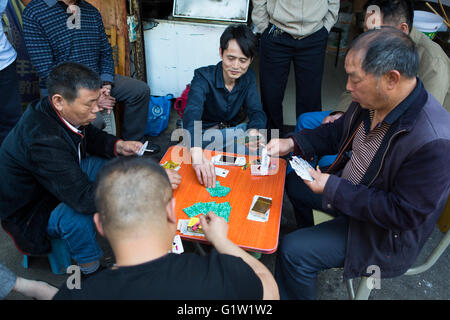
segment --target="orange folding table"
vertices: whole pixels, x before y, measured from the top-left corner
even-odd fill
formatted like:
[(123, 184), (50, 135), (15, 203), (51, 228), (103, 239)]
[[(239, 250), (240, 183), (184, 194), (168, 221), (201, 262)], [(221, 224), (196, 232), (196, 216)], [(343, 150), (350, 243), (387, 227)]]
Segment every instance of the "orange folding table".
[[(188, 215), (182, 209), (191, 206), (198, 202), (208, 202), (215, 201), (216, 203), (229, 202), (232, 208), (229, 217), (228, 238), (237, 245), (246, 250), (268, 254), (277, 251), (285, 180), (286, 164), (285, 159), (272, 158), (272, 168), (267, 176), (252, 176), (250, 167), (244, 170), (238, 166), (215, 166), (230, 170), (225, 178), (217, 176), (216, 180), (223, 186), (230, 187), (231, 191), (224, 197), (212, 197), (204, 186), (200, 184), (191, 163), (190, 154), (185, 147), (177, 146), (171, 146), (159, 163), (163, 164), (169, 160), (182, 165), (178, 171), (182, 178), (181, 183), (174, 193), (176, 204), (175, 210), (177, 218), (177, 222), (181, 219), (189, 219)], [(249, 220), (247, 217), (255, 195), (272, 198), (272, 201), (268, 221), (264, 222)], [(177, 231), (181, 238), (202, 243), (209, 243), (203, 236), (186, 235)], [(206, 157), (210, 159), (215, 155), (220, 154), (232, 156), (238, 156), (235, 154), (203, 150)], [(246, 161), (252, 163), (257, 157), (255, 156), (246, 156)]]

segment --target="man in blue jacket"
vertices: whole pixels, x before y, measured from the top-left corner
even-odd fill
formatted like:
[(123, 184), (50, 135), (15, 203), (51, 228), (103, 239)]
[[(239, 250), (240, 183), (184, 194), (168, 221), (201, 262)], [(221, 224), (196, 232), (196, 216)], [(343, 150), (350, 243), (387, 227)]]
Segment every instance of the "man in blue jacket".
[[(368, 31), (357, 38), (350, 47), (345, 60), (345, 68), (348, 75), (347, 90), (351, 91), (353, 101), (346, 113), (336, 121), (311, 130), (304, 130), (286, 139), (271, 140), (267, 147), (269, 155), (282, 155), (293, 152), (308, 160), (315, 155), (338, 154), (337, 159), (325, 173), (315, 170), (309, 170), (314, 181), (302, 181), (299, 177), (298, 184), (287, 186), (287, 191), (294, 206), (299, 224), (303, 227), (282, 239), (277, 259), (276, 277), (282, 299), (314, 299), (316, 295), (316, 280), (318, 271), (336, 267), (344, 267), (344, 279), (371, 275), (371, 265), (379, 268), (381, 278), (395, 277), (401, 275), (412, 265), (433, 229), (446, 203), (450, 188), (450, 115), (434, 97), (425, 89), (420, 79), (416, 77), (419, 62), (416, 47), (410, 37), (395, 28), (386, 27), (381, 29)], [(322, 210), (335, 216), (333, 220), (313, 226), (312, 208)]]

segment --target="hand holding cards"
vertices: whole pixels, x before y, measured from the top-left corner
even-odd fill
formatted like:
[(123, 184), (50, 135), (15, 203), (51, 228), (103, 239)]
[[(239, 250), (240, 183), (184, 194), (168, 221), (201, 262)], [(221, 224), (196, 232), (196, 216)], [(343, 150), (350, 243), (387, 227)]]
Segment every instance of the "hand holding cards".
[(290, 163), (292, 167), (295, 171), (297, 175), (301, 177), (302, 179), (310, 181), (314, 181), (314, 179), (313, 179), (308, 171), (309, 168), (313, 169), (313, 168), (308, 162), (303, 159), (296, 156), (293, 156), (291, 160), (290, 159)]
[(270, 156), (268, 155), (266, 147), (264, 147), (261, 151), (260, 161), (261, 165), (252, 165), (251, 168), (251, 174), (254, 175), (268, 175), (269, 173), (270, 160)]

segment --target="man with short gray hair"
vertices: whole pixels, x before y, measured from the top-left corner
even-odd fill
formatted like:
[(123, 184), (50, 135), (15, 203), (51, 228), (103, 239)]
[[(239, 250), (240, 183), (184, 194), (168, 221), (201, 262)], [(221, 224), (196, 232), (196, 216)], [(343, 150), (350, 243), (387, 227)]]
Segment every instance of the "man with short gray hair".
[(148, 158), (117, 158), (104, 166), (98, 174), (96, 189), (96, 201), (98, 212), (93, 216), (98, 232), (107, 238), (114, 252), (116, 262), (114, 267), (103, 271), (81, 283), (81, 290), (71, 290), (63, 286), (54, 299), (109, 299), (113, 300), (140, 299), (177, 300), (232, 299), (242, 300), (279, 299), (278, 289), (275, 280), (269, 270), (260, 262), (238, 247), (227, 238), (228, 225), (224, 219), (211, 212), (206, 216), (200, 215), (201, 227), (207, 239), (216, 248), (207, 256), (198, 256), (192, 253), (175, 254), (171, 252), (173, 239), (176, 233), (177, 221), (175, 210), (175, 202), (168, 177), (159, 164)]
[[(386, 27), (362, 33), (351, 45), (345, 59), (345, 68), (348, 75), (347, 89), (351, 92), (353, 101), (348, 110), (340, 119), (312, 130), (304, 130), (286, 139), (274, 139), (268, 143), (267, 150), (270, 155), (283, 155), (293, 152), (307, 160), (316, 155), (339, 154), (326, 173), (312, 169), (308, 170), (314, 181), (297, 179), (298, 183), (287, 190), (294, 207), (301, 228), (282, 239), (277, 257), (276, 277), (280, 290), (280, 297), (286, 299), (313, 299), (317, 296), (315, 283), (318, 271), (336, 267), (344, 267), (344, 279), (371, 275), (370, 266), (379, 267), (381, 279), (399, 276), (411, 267), (434, 228), (448, 198), (450, 187), (450, 115), (434, 97), (425, 89), (420, 79), (416, 77), (418, 66), (418, 55), (413, 41), (404, 33), (394, 28)], [(333, 215), (334, 219), (314, 226), (311, 209), (318, 209)]]
[[(413, 0), (368, 0), (364, 7), (366, 11), (364, 30), (388, 26), (397, 28), (410, 36), (417, 48), (419, 59), (418, 75), (425, 87), (444, 107), (450, 113), (450, 61), (447, 55), (441, 47), (413, 26), (414, 8)], [(340, 96), (339, 101), (335, 109), (345, 111), (351, 103), (351, 94), (347, 91)], [(378, 6), (379, 10), (372, 10)]]

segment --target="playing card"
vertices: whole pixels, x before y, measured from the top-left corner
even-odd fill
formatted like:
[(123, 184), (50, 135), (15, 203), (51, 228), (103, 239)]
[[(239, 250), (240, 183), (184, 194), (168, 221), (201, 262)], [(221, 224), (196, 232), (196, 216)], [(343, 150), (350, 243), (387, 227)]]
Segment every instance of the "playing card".
[(309, 168), (313, 168), (308, 162), (303, 159), (296, 156), (293, 156), (291, 160), (290, 159), (290, 163), (292, 167), (295, 171), (297, 175), (301, 177), (302, 179), (310, 181), (314, 181), (314, 179), (313, 179), (308, 171)]
[(184, 208), (183, 211), (191, 218), (195, 217), (201, 214), (205, 215), (209, 212), (213, 212), (217, 215), (224, 218), (229, 223), (229, 217), (231, 210), (231, 206), (229, 202), (220, 203), (212, 202), (207, 202), (205, 203), (199, 202), (191, 206)]
[(207, 188), (207, 190), (212, 197), (225, 197), (231, 190), (231, 188), (225, 186), (221, 186), (219, 182), (220, 181), (216, 181), (216, 187), (214, 188)]
[(261, 165), (255, 164), (257, 165), (251, 165), (251, 175), (256, 176), (261, 176), (268, 175), (268, 172), (263, 172), (261, 169)]
[(272, 199), (267, 197), (263, 197), (258, 195), (255, 195), (252, 202), (247, 218), (249, 220), (264, 222), (268, 221), (270, 212), (270, 208), (272, 201)]
[(167, 161), (163, 164), (162, 165), (163, 168), (168, 169), (172, 169), (176, 171), (178, 171), (180, 169), (181, 165), (172, 161), (168, 160), (170, 161)]
[(218, 176), (223, 177), (225, 178), (229, 172), (229, 170), (217, 167), (215, 167), (215, 174)]
[(198, 233), (203, 233), (202, 227), (200, 223), (200, 221), (198, 217), (194, 217), (189, 220), (189, 222), (187, 228), (189, 232)]
[(179, 219), (178, 222), (177, 228), (180, 232), (181, 233), (186, 235), (197, 236), (206, 237), (203, 235), (205, 234), (192, 232), (188, 230), (188, 226), (190, 219)]
[(197, 202), (199, 203), (196, 203), (192, 206), (191, 206), (195, 214), (193, 215), (195, 216), (203, 213), (203, 203), (201, 202)]
[(147, 147), (148, 143), (148, 141), (146, 141), (143, 145), (139, 151), (137, 155), (140, 156), (142, 156), (144, 153)]
[(268, 156), (266, 147), (264, 147), (261, 152), (261, 165), (260, 170), (262, 175), (267, 175), (268, 173), (269, 166), (270, 162), (270, 157)]
[(179, 235), (175, 235), (174, 240), (173, 238), (172, 249), (172, 253), (180, 254), (184, 252), (184, 250), (181, 239)]

